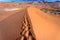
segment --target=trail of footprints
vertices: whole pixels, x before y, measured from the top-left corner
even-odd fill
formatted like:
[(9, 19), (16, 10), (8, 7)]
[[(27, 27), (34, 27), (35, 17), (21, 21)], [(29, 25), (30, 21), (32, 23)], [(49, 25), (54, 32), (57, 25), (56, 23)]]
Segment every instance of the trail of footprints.
[(31, 26), (29, 22), (29, 19), (28, 21), (26, 16), (25, 14), (23, 22), (21, 23), (23, 23), (21, 29), (20, 36), (15, 40), (37, 40), (32, 36), (35, 34), (32, 34), (31, 29), (31, 27), (29, 26)]

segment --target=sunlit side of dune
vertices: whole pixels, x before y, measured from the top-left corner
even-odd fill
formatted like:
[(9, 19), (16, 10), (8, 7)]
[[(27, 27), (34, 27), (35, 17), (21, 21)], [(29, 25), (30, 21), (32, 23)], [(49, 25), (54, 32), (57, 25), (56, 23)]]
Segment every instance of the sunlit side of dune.
[(28, 13), (29, 14), (33, 27), (34, 31), (36, 35), (36, 39), (39, 40), (60, 40), (59, 38), (60, 36), (59, 37), (60, 33), (59, 35), (60, 31), (60, 15), (58, 16), (54, 14), (49, 13), (51, 14), (47, 13), (46, 13), (40, 10), (40, 8), (30, 7), (28, 9), (27, 7)]

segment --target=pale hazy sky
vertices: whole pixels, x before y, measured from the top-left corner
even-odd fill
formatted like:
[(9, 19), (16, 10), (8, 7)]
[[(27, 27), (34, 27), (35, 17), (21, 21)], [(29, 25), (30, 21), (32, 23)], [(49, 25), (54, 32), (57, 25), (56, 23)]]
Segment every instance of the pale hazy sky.
[[(11, 2), (12, 0), (4, 0), (0, 0), (0, 2)], [(46, 1), (52, 2), (53, 1), (57, 1), (55, 0), (48, 0)], [(12, 1), (19, 1), (17, 2), (22, 1), (24, 0), (22, 0), (14, 0)], [(36, 0), (38, 1), (40, 0)], [(43, 0), (41, 0), (41, 1), (42, 1)]]

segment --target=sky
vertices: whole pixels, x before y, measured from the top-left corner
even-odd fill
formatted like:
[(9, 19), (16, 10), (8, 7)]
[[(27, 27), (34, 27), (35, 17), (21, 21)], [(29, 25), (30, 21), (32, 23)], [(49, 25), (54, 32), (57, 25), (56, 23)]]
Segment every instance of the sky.
[[(0, 0), (0, 2), (11, 2), (12, 0)], [(15, 2), (20, 2), (25, 1), (27, 0), (13, 0)], [(53, 2), (57, 0), (55, 0), (46, 0), (49, 2)], [(35, 0), (38, 1), (43, 1), (41, 0)], [(59, 0), (59, 1), (60, 1), (60, 0)]]

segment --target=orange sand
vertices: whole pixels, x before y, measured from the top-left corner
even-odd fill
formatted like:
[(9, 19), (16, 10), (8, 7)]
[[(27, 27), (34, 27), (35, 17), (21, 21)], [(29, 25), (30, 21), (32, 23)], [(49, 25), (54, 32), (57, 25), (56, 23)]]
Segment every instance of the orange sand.
[[(37, 40), (60, 40), (59, 36), (60, 37), (60, 15), (55, 15), (55, 14), (45, 13), (44, 12), (40, 10), (40, 8), (36, 8), (36, 7), (29, 7), (29, 8), (27, 8), (28, 14), (29, 14), (31, 21), (32, 22), (33, 30), (34, 30), (36, 37)], [(7, 12), (7, 13), (6, 12), (3, 12), (1, 13), (1, 12), (0, 12), (0, 22), (1, 20), (5, 19), (7, 23), (4, 22), (4, 21), (2, 21), (3, 22), (2, 25), (0, 24), (0, 27), (2, 27), (0, 30), (2, 30), (2, 33), (4, 31), (8, 33), (8, 35), (6, 34), (6, 36), (5, 35), (3, 35), (4, 38), (1, 38), (2, 36), (0, 36), (0, 37), (2, 40), (12, 40), (15, 39), (17, 37), (13, 38), (13, 32), (14, 32), (14, 36), (16, 36), (15, 33), (17, 33), (16, 29), (17, 30), (17, 27), (15, 26), (15, 22), (19, 22), (21, 20), (20, 17), (22, 16), (22, 14), (21, 15), (19, 15), (20, 13), (19, 14), (13, 15), (13, 17), (10, 15), (15, 14), (15, 12), (17, 12), (17, 11), (13, 12), (10, 13), (10, 12)], [(22, 8), (22, 6), (19, 5), (17, 5), (18, 3), (17, 4), (16, 3), (2, 3), (0, 2), (0, 8), (14, 8), (14, 7), (17, 7), (17, 8)], [(19, 26), (21, 26), (21, 24), (20, 23), (18, 23)], [(26, 7), (23, 6), (25, 9)], [(0, 11), (3, 11), (3, 10), (0, 10)], [(17, 21), (14, 21), (16, 19)], [(5, 27), (5, 29), (2, 28)], [(11, 28), (12, 30), (9, 29)], [(12, 33), (11, 35), (9, 34)], [(6, 13), (5, 15), (4, 13)], [(7, 18), (8, 20), (6, 20)], [(14, 20), (12, 20), (13, 18)], [(12, 25), (11, 23), (13, 23)], [(9, 30), (11, 31), (9, 32)], [(1, 33), (0, 35), (2, 35)], [(9, 38), (7, 38), (9, 36)], [(19, 10), (19, 11), (21, 11)], [(24, 13), (24, 12), (22, 11)], [(16, 16), (16, 15), (18, 15)], [(8, 17), (8, 16), (10, 16)], [(17, 19), (17, 18), (19, 18)], [(7, 28), (9, 28), (7, 29)], [(13, 29), (14, 28), (14, 30)], [(6, 30), (8, 30), (6, 31)], [(12, 37), (11, 36), (12, 35)], [(17, 5), (17, 6), (16, 5)], [(2, 13), (3, 13), (3, 14)], [(12, 21), (11, 21), (12, 20)], [(12, 21), (13, 21), (13, 22)], [(9, 23), (9, 24), (8, 24)], [(4, 24), (4, 25), (3, 25)], [(6, 25), (5, 25), (6, 24)], [(8, 25), (7, 25), (8, 24)], [(6, 26), (6, 27), (5, 26)], [(11, 26), (11, 27), (10, 27)], [(13, 28), (12, 28), (13, 27)], [(13, 31), (12, 30), (13, 30)], [(16, 32), (15, 31), (16, 31)], [(7, 36), (7, 37), (6, 37)]]
[(60, 27), (60, 15), (56, 16), (58, 15), (53, 14), (45, 13), (38, 8), (33, 7), (29, 7), (28, 9), (27, 7), (28, 13), (29, 14), (32, 24), (36, 37), (37, 40), (60, 40), (59, 38), (60, 36), (59, 37), (60, 33), (59, 35)]

